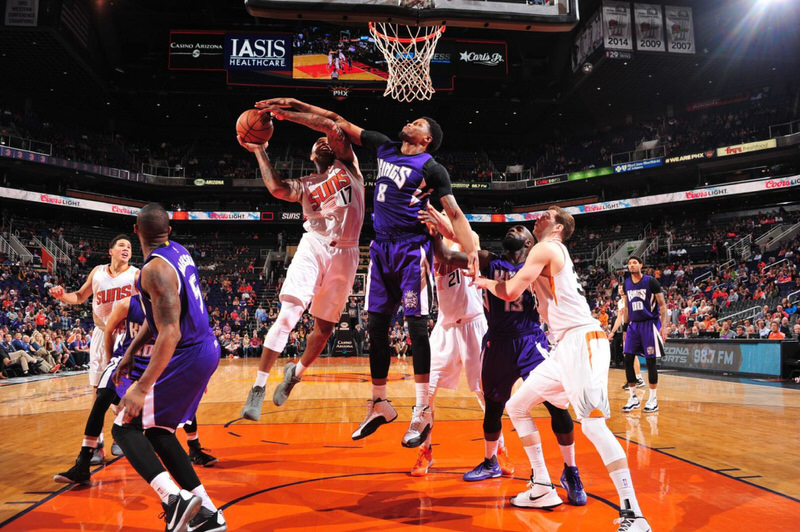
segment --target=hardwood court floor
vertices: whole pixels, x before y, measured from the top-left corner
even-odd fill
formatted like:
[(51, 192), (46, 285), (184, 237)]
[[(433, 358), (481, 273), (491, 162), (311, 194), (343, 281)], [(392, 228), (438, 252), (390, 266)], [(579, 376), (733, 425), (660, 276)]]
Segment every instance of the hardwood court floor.
[[(367, 360), (354, 359), (324, 359), (311, 368), (284, 407), (274, 407), (268, 397), (282, 376), (283, 359), (271, 375), (262, 419), (258, 424), (237, 419), (255, 372), (255, 360), (222, 361), (199, 412), (200, 440), (221, 462), (215, 467), (198, 471), (211, 497), (224, 509), (230, 530), (403, 530), (413, 527), (425, 530), (615, 530), (617, 495), (597, 454), (576, 425), (577, 459), (590, 501), (586, 507), (561, 506), (552, 511), (514, 509), (507, 499), (524, 489), (530, 466), (508, 419), (503, 422), (508, 446), (517, 468), (516, 476), (469, 484), (460, 475), (482, 460), (481, 409), (463, 384), (457, 391), (442, 391), (437, 399), (433, 469), (425, 479), (407, 475), (417, 453), (399, 445), (409, 419), (414, 392), (410, 359), (393, 361), (389, 394), (400, 415), (398, 420), (359, 442), (349, 436), (364, 414), (364, 399), (369, 392)], [(794, 530), (800, 514), (800, 464), (796, 451), (800, 422), (800, 389), (661, 374), (658, 414), (618, 412), (628, 395), (619, 389), (624, 373), (612, 369), (610, 381), (613, 415), (609, 423), (627, 451), (640, 503), (655, 531), (738, 530)], [(139, 531), (163, 529), (158, 502), (151, 489), (137, 476), (123, 457), (95, 470), (91, 487), (66, 488), (52, 482), (52, 475), (73, 465), (92, 395), (85, 375), (0, 387), (0, 528), (11, 531), (34, 530)], [(562, 460), (544, 408), (535, 410), (551, 478), (558, 483)], [(110, 413), (104, 434), (110, 443)]]

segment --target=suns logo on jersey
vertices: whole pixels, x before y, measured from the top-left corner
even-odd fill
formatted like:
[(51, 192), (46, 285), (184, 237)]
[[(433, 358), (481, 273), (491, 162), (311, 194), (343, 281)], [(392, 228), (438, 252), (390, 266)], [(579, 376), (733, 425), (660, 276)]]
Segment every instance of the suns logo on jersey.
[(312, 189), (309, 195), (309, 201), (314, 211), (320, 210), (322, 203), (329, 198), (332, 197), (342, 190), (351, 186), (351, 179), (347, 172), (340, 169), (336, 169), (327, 180), (318, 185)]
[(117, 287), (95, 293), (95, 303), (99, 305), (116, 302), (130, 296), (132, 292), (132, 285), (127, 285), (122, 287)]

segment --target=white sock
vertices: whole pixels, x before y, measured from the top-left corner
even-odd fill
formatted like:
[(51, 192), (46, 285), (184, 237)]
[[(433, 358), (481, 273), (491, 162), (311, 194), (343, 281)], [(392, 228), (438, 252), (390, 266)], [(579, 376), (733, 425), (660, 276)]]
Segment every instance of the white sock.
[(179, 495), (180, 489), (176, 483), (172, 480), (167, 472), (163, 471), (156, 476), (150, 483), (151, 486), (164, 503), (169, 503), (169, 495)]
[(264, 372), (259, 370), (257, 374), (257, 377), (254, 386), (266, 387), (265, 386), (269, 376), (269, 372)]
[(499, 440), (492, 441), (484, 440), (485, 450), (485, 458), (488, 460), (497, 454), (497, 452), (499, 445)]
[(379, 399), (385, 400), (387, 397), (387, 388), (386, 384), (382, 385), (378, 385), (372, 384), (372, 397), (373, 401)]
[(574, 444), (570, 445), (559, 445), (564, 461), (567, 466), (574, 467), (576, 466), (575, 457)]
[(429, 405), (429, 383), (415, 383), (416, 397), (416, 405)]
[(301, 360), (299, 360), (296, 365), (295, 372), (295, 377), (300, 378), (301, 378), (304, 372), (307, 368), (308, 367), (304, 366)]
[(504, 435), (503, 437), (502, 431), (501, 433), (497, 441), (498, 441), (498, 448), (505, 448)]
[(523, 447), (528, 456), (531, 465), (533, 478), (541, 483), (550, 483), (550, 477), (543, 457), (543, 453), (541, 444), (534, 444), (534, 445)]
[(632, 387), (629, 387), (630, 396), (632, 397), (636, 397), (637, 396), (636, 391), (636, 387), (634, 386), (630, 386)]
[(636, 376), (638, 382), (638, 380), (643, 380), (643, 378), (641, 374), (637, 374)]
[(217, 511), (216, 507), (211, 500), (202, 484), (196, 488), (190, 491), (191, 493), (201, 498), (202, 500), (202, 506), (213, 512)]
[(82, 447), (89, 447), (94, 449), (97, 448), (98, 444), (98, 439), (85, 436), (82, 442)]
[(657, 399), (657, 389), (655, 389), (651, 388), (649, 397), (654, 400)]
[(642, 515), (633, 487), (630, 470), (626, 468), (611, 472), (610, 476), (618, 493), (620, 500), (620, 507), (624, 509), (629, 508), (638, 516)]
[(98, 447), (104, 444), (104, 438), (102, 430), (97, 441), (97, 445)]

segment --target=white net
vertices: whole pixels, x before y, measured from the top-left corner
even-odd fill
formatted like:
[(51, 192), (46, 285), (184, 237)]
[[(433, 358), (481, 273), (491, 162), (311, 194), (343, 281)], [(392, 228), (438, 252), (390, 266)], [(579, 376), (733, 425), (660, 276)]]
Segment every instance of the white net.
[(429, 100), (435, 91), (430, 76), (430, 64), (438, 41), (445, 30), (445, 26), (427, 26), (413, 27), (400, 24), (377, 22), (369, 24), (370, 31), (388, 66), (387, 86), (383, 96), (388, 95), (401, 102), (411, 102), (415, 100)]

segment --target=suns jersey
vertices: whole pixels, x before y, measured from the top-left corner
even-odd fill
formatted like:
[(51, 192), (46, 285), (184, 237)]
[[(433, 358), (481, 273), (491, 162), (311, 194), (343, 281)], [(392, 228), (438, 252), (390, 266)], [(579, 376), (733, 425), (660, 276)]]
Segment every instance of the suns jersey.
[(357, 246), (365, 214), (364, 199), (364, 180), (356, 171), (349, 169), (345, 163), (336, 159), (326, 172), (312, 174), (301, 178), (303, 189), (301, 203), (306, 221), (304, 225), (305, 230), (318, 235), (331, 242), (336, 242), (338, 247)]
[(534, 282), (534, 290), (536, 294), (539, 312), (542, 318), (548, 327), (548, 331), (556, 342), (560, 341), (566, 332), (574, 328), (591, 325), (600, 328), (600, 322), (593, 318), (583, 290), (566, 247), (561, 242), (552, 242), (551, 245), (557, 245), (564, 254), (565, 262), (561, 271), (553, 277), (539, 276)]
[[(439, 313), (437, 323), (440, 322), (444, 325), (450, 324), (462, 319), (479, 315), (483, 313), (483, 305), (481, 291), (477, 287), (471, 286), (471, 278), (465, 278), (461, 269), (449, 266), (435, 261), (434, 265)], [(453, 244), (450, 248), (455, 248), (457, 244)]]
[(129, 265), (126, 270), (114, 277), (109, 274), (110, 265), (101, 265), (95, 270), (92, 281), (92, 307), (96, 324), (105, 326), (106, 322), (117, 302), (138, 293), (135, 284), (135, 279), (138, 268)]

